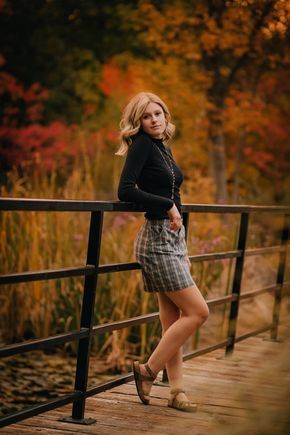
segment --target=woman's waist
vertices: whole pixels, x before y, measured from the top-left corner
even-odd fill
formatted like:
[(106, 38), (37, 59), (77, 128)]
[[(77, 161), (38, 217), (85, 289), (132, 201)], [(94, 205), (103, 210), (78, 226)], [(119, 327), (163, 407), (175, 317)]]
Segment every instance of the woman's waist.
[[(170, 218), (169, 220), (169, 216), (168, 218), (156, 219), (151, 219), (145, 218), (145, 224), (150, 225), (148, 226), (161, 225), (168, 225)], [(183, 219), (181, 215), (181, 220), (183, 223)]]

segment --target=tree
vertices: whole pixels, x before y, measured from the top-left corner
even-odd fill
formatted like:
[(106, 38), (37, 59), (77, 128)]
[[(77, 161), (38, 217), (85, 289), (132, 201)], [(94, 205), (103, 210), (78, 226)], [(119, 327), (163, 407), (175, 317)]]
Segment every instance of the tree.
[[(181, 68), (189, 70), (198, 64), (202, 74), (194, 77), (204, 89), (207, 99), (208, 136), (209, 140), (209, 167), (216, 186), (216, 202), (227, 202), (228, 198), (226, 184), (227, 177), (226, 172), (227, 161), (224, 128), (224, 112), (227, 97), (234, 91), (246, 88), (253, 87), (265, 72), (274, 70), (277, 64), (285, 64), (285, 68), (289, 68), (287, 32), (290, 15), (290, 2), (281, 0), (245, 1), (234, 0), (230, 1), (219, 0), (189, 1), (178, 0), (163, 7), (159, 7), (148, 1), (140, 2), (138, 21), (131, 23), (135, 30), (141, 33), (146, 44), (152, 51), (152, 56), (161, 56), (165, 60), (173, 56), (180, 59)], [(279, 50), (276, 49), (279, 42)]]
[[(98, 87), (101, 71), (101, 65), (109, 60), (113, 56), (123, 50), (125, 45), (128, 49), (139, 44), (124, 28), (117, 11), (123, 2), (119, 0), (111, 0), (107, 2), (88, 0), (81, 2), (77, 0), (32, 0), (28, 2), (24, 0), (7, 0), (0, 8), (0, 38), (2, 43), (1, 52), (6, 60), (5, 71), (17, 78), (26, 88), (35, 83), (39, 83), (51, 92), (44, 105), (45, 113), (45, 122), (50, 122), (60, 118), (64, 122), (82, 123), (83, 111), (83, 105), (94, 104), (97, 110), (102, 107), (103, 101), (102, 95)], [(130, 6), (136, 3), (132, 0), (125, 3)]]

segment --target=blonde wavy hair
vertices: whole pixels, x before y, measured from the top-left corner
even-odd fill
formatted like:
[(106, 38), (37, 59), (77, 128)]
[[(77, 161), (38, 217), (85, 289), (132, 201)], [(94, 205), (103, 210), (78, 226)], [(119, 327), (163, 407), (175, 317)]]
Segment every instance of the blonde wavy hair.
[(139, 130), (141, 126), (141, 118), (146, 109), (147, 105), (151, 102), (158, 104), (163, 110), (165, 117), (166, 123), (166, 127), (163, 133), (163, 140), (166, 142), (172, 137), (175, 130), (175, 126), (170, 122), (171, 116), (167, 107), (165, 103), (161, 99), (161, 98), (154, 94), (149, 92), (140, 92), (131, 99), (124, 109), (120, 123), (120, 138), (121, 144), (118, 150), (115, 154), (121, 156), (127, 153), (128, 149), (132, 142), (131, 136), (135, 135)]

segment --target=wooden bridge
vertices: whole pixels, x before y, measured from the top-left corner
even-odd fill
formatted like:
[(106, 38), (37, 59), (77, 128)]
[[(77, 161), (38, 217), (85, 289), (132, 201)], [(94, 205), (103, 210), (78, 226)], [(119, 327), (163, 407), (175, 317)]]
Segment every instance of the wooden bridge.
[[(14, 273), (0, 276), (0, 285), (77, 276), (85, 276), (80, 328), (51, 337), (29, 340), (0, 348), (0, 357), (7, 357), (75, 341), (79, 341), (74, 390), (68, 394), (3, 417), (0, 421), (1, 433), (25, 434), (79, 434), (83, 433), (110, 434), (120, 433), (133, 434), (168, 434), (267, 435), (290, 434), (290, 359), (289, 350), (290, 346), (289, 301), (281, 301), (290, 282), (285, 275), (290, 223), (290, 206), (251, 206), (187, 204), (183, 206), (183, 220), (187, 233), (190, 213), (234, 213), (240, 215), (237, 245), (233, 250), (190, 256), (190, 262), (230, 259), (235, 259), (231, 294), (206, 301), (210, 307), (229, 304), (228, 331), (225, 339), (219, 342), (184, 355), (186, 388), (190, 399), (198, 403), (198, 411), (194, 414), (186, 414), (167, 407), (168, 386), (159, 378), (153, 388), (151, 406), (145, 406), (139, 402), (131, 373), (119, 377), (103, 384), (88, 388), (88, 373), (90, 358), (90, 344), (95, 335), (149, 322), (158, 319), (158, 313), (152, 313), (106, 324), (94, 325), (94, 309), (98, 275), (102, 273), (117, 273), (141, 268), (137, 263), (124, 263), (104, 265), (99, 264), (104, 213), (112, 212), (145, 211), (131, 204), (115, 202), (12, 199), (0, 197), (0, 210), (30, 212), (89, 212), (91, 216), (86, 265), (59, 269)], [(279, 245), (252, 249), (246, 249), (248, 226), (251, 213), (265, 213), (284, 215)], [(244, 260), (246, 256), (274, 254), (278, 255), (278, 265), (275, 283), (270, 286), (241, 292), (241, 288)], [(240, 301), (253, 298), (266, 293), (273, 294), (273, 314), (271, 323), (237, 336), (237, 327)]]
[(236, 344), (234, 355), (225, 357), (221, 349), (212, 352), (184, 362), (186, 388), (190, 398), (198, 403), (198, 411), (193, 414), (183, 413), (167, 407), (168, 387), (159, 379), (153, 387), (151, 405), (145, 406), (139, 401), (133, 381), (87, 399), (86, 410), (87, 417), (95, 418), (96, 422), (91, 425), (79, 425), (58, 420), (71, 413), (70, 405), (30, 418), (2, 429), (1, 434), (98, 434), (102, 435), (125, 434), (149, 434), (232, 435), (236, 434), (245, 435), (290, 434), (290, 320), (280, 326), (279, 340), (268, 340), (270, 334), (264, 333)]

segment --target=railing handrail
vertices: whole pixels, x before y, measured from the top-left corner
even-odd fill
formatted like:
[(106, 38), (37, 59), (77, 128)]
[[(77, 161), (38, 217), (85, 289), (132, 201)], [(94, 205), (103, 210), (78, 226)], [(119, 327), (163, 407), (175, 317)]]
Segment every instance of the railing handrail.
[[(226, 346), (226, 353), (232, 352), (235, 343), (256, 334), (270, 330), (272, 339), (276, 339), (279, 320), (279, 314), (283, 288), (290, 285), (290, 281), (285, 282), (284, 275), (286, 260), (287, 244), (289, 237), (290, 215), (290, 206), (211, 204), (183, 204), (182, 209), (184, 225), (187, 233), (190, 213), (212, 213), (229, 214), (236, 213), (240, 214), (240, 224), (237, 249), (203, 254), (188, 257), (192, 262), (226, 258), (235, 260), (235, 272), (231, 294), (218, 298), (205, 301), (212, 306), (227, 303), (231, 304), (229, 327), (227, 338), (220, 342), (184, 355), (185, 360)], [(158, 318), (158, 313), (152, 313), (107, 324), (93, 325), (93, 314), (98, 274), (103, 273), (140, 269), (140, 265), (136, 263), (124, 263), (104, 265), (100, 265), (99, 258), (104, 212), (146, 212), (145, 208), (136, 204), (117, 201), (104, 201), (22, 198), (2, 198), (0, 200), (0, 211), (91, 212), (91, 218), (86, 266), (43, 271), (25, 272), (0, 276), (0, 284), (60, 278), (70, 276), (85, 276), (80, 330), (60, 334), (42, 339), (37, 339), (2, 347), (0, 351), (0, 357), (8, 356), (78, 340), (79, 342), (75, 387), (72, 393), (33, 407), (4, 417), (0, 419), (0, 427), (17, 422), (26, 418), (69, 403), (73, 403), (73, 416), (63, 419), (67, 421), (88, 424), (92, 420), (84, 418), (85, 402), (86, 398), (105, 390), (132, 380), (132, 374), (127, 374), (92, 388), (87, 388), (87, 382), (91, 340), (94, 335), (152, 321)], [(279, 263), (276, 284), (268, 287), (253, 290), (240, 294), (244, 257), (248, 256), (273, 253), (279, 253)], [(272, 323), (242, 335), (236, 337), (236, 327), (240, 300), (259, 295), (269, 291), (275, 295)], [(250, 213), (284, 213), (284, 219), (280, 245), (246, 250), (248, 221)]]
[[(135, 211), (139, 212), (146, 211), (145, 207), (130, 202), (114, 201), (96, 201), (92, 200), (58, 199), (32, 198), (20, 198), (0, 197), (0, 210), (11, 211), (56, 211), (71, 212), (114, 211)], [(236, 213), (249, 212), (247, 213), (258, 212), (290, 213), (290, 205), (253, 205), (241, 204), (237, 205), (231, 204), (216, 204), (184, 203), (182, 206), (182, 212), (186, 212)]]

